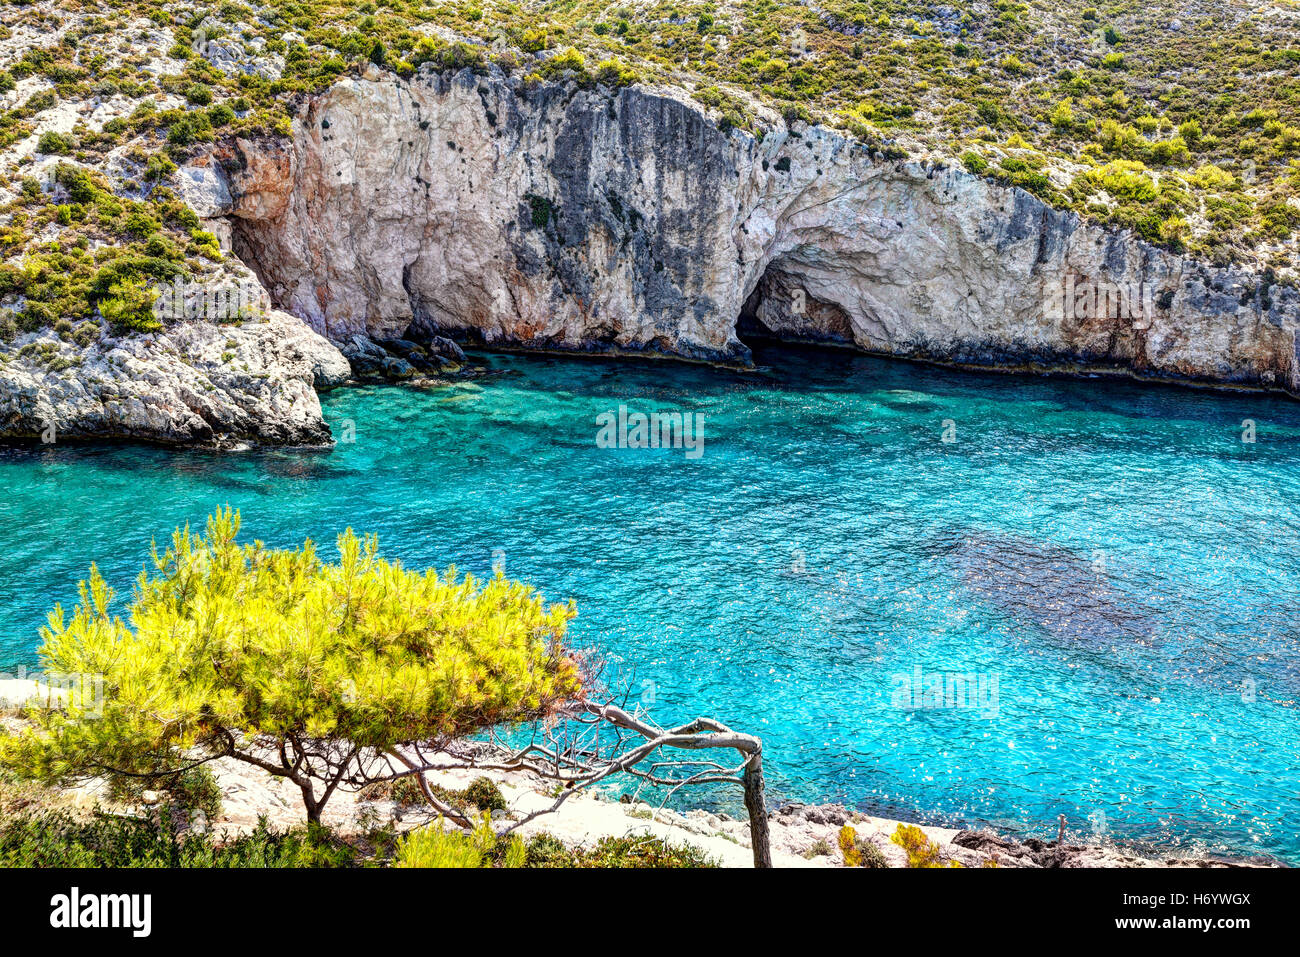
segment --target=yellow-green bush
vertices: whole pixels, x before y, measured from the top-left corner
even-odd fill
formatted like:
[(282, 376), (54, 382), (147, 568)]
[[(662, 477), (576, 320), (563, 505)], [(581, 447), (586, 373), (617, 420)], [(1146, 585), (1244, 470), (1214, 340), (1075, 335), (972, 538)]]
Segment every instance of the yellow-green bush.
[(455, 830), (447, 831), (442, 817), (434, 824), (410, 832), (399, 841), (393, 866), (403, 868), (470, 868), (489, 867), (520, 868), (525, 866), (527, 859), (526, 846), (519, 836), (513, 835), (506, 839), (498, 838), (491, 829), (489, 820), (486, 815), (469, 836)]
[(908, 868), (934, 868), (963, 867), (959, 862), (945, 858), (940, 849), (929, 840), (920, 828), (912, 825), (899, 824), (895, 832), (891, 837), (891, 841), (904, 849), (907, 854)]
[[(102, 676), (102, 701), (73, 701), (65, 710), (33, 712), (31, 725), (17, 735), (0, 737), (0, 762), (19, 772), (52, 782), (76, 781), (108, 771), (153, 777), (170, 773), (203, 757), (231, 756), (287, 777), (303, 789), (307, 818), (315, 822), (338, 784), (364, 779), (357, 754), (470, 734), (491, 726), (547, 716), (583, 690), (577, 665), (563, 644), (573, 605), (547, 605), (530, 587), (500, 576), (484, 581), (449, 570), (417, 572), (380, 558), (377, 540), (345, 532), (338, 537), (338, 562), (326, 563), (310, 541), (297, 550), (239, 543), (240, 516), (229, 509), (210, 518), (203, 535), (177, 529), (169, 546), (140, 574), (127, 620), (119, 617), (109, 588), (93, 565), (71, 617), (58, 604), (50, 614), (38, 654), (50, 672)], [(334, 756), (327, 766), (319, 756), (322, 750)]]

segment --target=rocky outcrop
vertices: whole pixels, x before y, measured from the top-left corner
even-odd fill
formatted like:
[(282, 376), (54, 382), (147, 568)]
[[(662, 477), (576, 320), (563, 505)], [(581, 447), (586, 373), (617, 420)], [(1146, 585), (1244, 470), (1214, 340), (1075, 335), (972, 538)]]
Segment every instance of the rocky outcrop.
[(104, 335), (81, 346), (48, 333), (23, 335), (0, 349), (0, 439), (32, 439), (48, 443), (87, 439), (118, 439), (227, 448), (257, 445), (327, 446), (333, 443), (316, 391), (343, 382), (350, 374), (348, 363), (335, 347), (296, 318), (272, 310), (261, 318), (230, 325), (197, 320), (177, 322), (154, 334)]
[(234, 248), (258, 272), (278, 304), (339, 343), (357, 336), (417, 339), (440, 332), (496, 345), (556, 349), (646, 352), (717, 361), (746, 361), (749, 352), (736, 331), (842, 342), (872, 352), (977, 365), (1064, 368), (1299, 390), (1296, 340), (1300, 295), (1246, 272), (1211, 268), (1049, 207), (1031, 195), (931, 162), (890, 160), (828, 129), (778, 125), (761, 138), (719, 128), (679, 92), (530, 83), (502, 76), (420, 74), (408, 82), (372, 69), (365, 77), (343, 80), (299, 110), (292, 143), (236, 142), (219, 157), (230, 181)]
[(458, 344), (443, 337), (433, 336), (421, 344), (402, 339), (374, 340), (363, 334), (357, 334), (340, 346), (351, 366), (353, 375), (358, 381), (373, 382), (405, 381), (414, 383), (446, 381), (442, 377), (460, 373), (467, 358)]

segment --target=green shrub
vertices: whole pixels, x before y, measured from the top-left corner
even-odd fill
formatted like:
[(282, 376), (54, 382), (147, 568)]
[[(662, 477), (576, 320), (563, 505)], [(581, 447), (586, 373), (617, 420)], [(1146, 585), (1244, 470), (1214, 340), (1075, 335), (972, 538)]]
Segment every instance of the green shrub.
[(443, 830), (442, 822), (440, 818), (436, 825), (423, 828), (409, 833), (399, 843), (393, 867), (404, 868), (478, 868), (482, 866), (483, 855), (480, 849), (470, 840), (458, 833), (450, 833)]
[(0, 823), (0, 867), (51, 868), (83, 867), (140, 868), (169, 867), (192, 868), (252, 868), (347, 867), (356, 864), (356, 852), (320, 827), (306, 827), (278, 833), (269, 827), (264, 817), (250, 834), (228, 840), (192, 831), (178, 831), (170, 815), (131, 818), (97, 813), (84, 820), (64, 810), (23, 815)]
[(525, 198), (529, 205), (531, 223), (534, 227), (543, 228), (549, 224), (554, 215), (554, 208), (552, 203), (546, 198), (527, 193)]
[(123, 232), (133, 238), (144, 239), (157, 232), (159, 225), (149, 214), (140, 209), (136, 209), (127, 215), (123, 223)]
[(480, 810), (488, 812), (507, 810), (508, 806), (504, 797), (498, 786), (488, 777), (479, 777), (472, 782), (464, 792), (464, 798)]
[(160, 153), (149, 156), (143, 175), (146, 182), (158, 183), (176, 171), (177, 165), (166, 155)]
[(1145, 166), (1139, 162), (1116, 160), (1098, 168), (1088, 170), (1076, 177), (1076, 182), (1083, 182), (1091, 190), (1104, 189), (1113, 196), (1122, 200), (1145, 202), (1156, 199), (1161, 191), (1155, 182), (1147, 173)]
[(153, 304), (157, 296), (156, 290), (150, 289), (139, 279), (126, 279), (110, 285), (105, 296), (99, 300), (98, 307), (101, 315), (113, 326), (119, 329), (146, 332), (153, 332), (161, 329), (161, 324), (153, 313)]
[(607, 59), (599, 62), (595, 74), (595, 79), (599, 82), (608, 86), (617, 87), (629, 86), (636, 82), (638, 78), (635, 71), (613, 59)]
[(844, 824), (838, 835), (838, 842), (844, 863), (846, 867), (887, 868), (889, 864), (882, 850), (872, 841), (859, 838), (854, 827)]
[(587, 868), (712, 868), (718, 866), (717, 861), (692, 845), (671, 845), (658, 838), (639, 836), (607, 837), (600, 839), (594, 848), (575, 851), (569, 866)]
[(961, 159), (964, 165), (969, 171), (978, 175), (986, 172), (989, 167), (988, 161), (978, 153), (973, 151), (966, 151), (961, 155)]
[(1059, 129), (1068, 130), (1074, 125), (1074, 115), (1071, 106), (1071, 102), (1068, 98), (1059, 102), (1054, 108), (1050, 116), (1050, 121), (1053, 126)]
[(999, 61), (999, 66), (1004, 70), (1011, 74), (1020, 75), (1029, 74), (1030, 68), (1014, 54), (1008, 54)]
[(903, 824), (899, 824), (895, 832), (891, 837), (891, 841), (904, 849), (907, 854), (909, 868), (942, 868), (963, 867), (960, 863), (946, 858), (938, 846), (934, 845), (919, 827)]
[(103, 190), (98, 185), (86, 169), (66, 163), (61, 163), (56, 167), (55, 176), (55, 181), (66, 189), (71, 199), (76, 203), (87, 204), (93, 203), (103, 194)]
[(817, 857), (830, 856), (835, 852), (830, 844), (823, 839), (819, 839), (802, 854), (803, 858), (811, 860)]
[(228, 105), (222, 103), (211, 106), (208, 110), (207, 114), (210, 122), (213, 127), (221, 127), (228, 124), (235, 119), (235, 111)]
[(546, 60), (543, 65), (541, 71), (544, 76), (553, 76), (567, 71), (571, 71), (580, 74), (584, 71), (585, 59), (581, 53), (574, 47), (570, 47), (560, 53)]
[(52, 131), (47, 131), (38, 138), (37, 152), (44, 154), (61, 155), (68, 155), (72, 150), (73, 144), (70, 138), (62, 134)]
[(484, 817), (469, 835), (456, 831), (446, 831), (442, 817), (434, 824), (410, 832), (399, 841), (394, 862), (396, 868), (476, 868), (485, 867), (522, 868), (527, 862), (526, 847), (518, 835), (499, 839), (492, 830), (488, 817)]
[(184, 113), (176, 117), (169, 127), (167, 138), (169, 143), (175, 146), (183, 147), (198, 142), (210, 141), (214, 138), (212, 132), (212, 123), (206, 112), (195, 111)]

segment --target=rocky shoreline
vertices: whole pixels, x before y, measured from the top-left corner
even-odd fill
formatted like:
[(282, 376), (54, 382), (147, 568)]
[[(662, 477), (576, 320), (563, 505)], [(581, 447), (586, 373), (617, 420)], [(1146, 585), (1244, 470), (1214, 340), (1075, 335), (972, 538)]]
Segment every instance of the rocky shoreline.
[[(874, 816), (839, 805), (788, 804), (769, 813), (769, 830), (775, 867), (842, 867), (845, 863), (838, 844), (842, 828), (852, 827), (857, 840), (878, 848), (884, 867), (908, 867), (907, 852), (891, 839), (901, 824), (918, 827), (942, 859), (966, 867), (1055, 868), (1147, 868), (1170, 867), (1210, 868), (1270, 866), (1263, 863), (1187, 853), (1161, 855), (1112, 844), (1081, 844), (1032, 838), (1021, 840), (987, 831), (925, 825)], [(557, 811), (528, 821), (518, 830), (525, 838), (547, 832), (571, 847), (593, 847), (602, 837), (644, 835), (699, 848), (726, 867), (752, 867), (748, 820), (704, 809), (682, 810), (660, 807), (633, 796), (604, 792), (574, 796)], [(223, 814), (198, 826), (231, 836), (251, 832), (263, 816), (274, 828), (283, 830), (302, 825), (301, 799), (292, 785), (228, 758), (211, 764), (221, 791)], [(361, 834), (390, 822), (401, 831), (432, 822), (431, 809), (406, 806), (392, 800), (341, 791), (326, 809), (323, 822), (342, 835)], [(463, 790), (477, 777), (488, 776), (498, 785), (508, 808), (493, 814), (499, 826), (549, 807), (554, 798), (545, 782), (520, 773), (457, 771), (430, 775), (431, 782), (448, 789)], [(79, 808), (89, 808), (106, 799), (104, 786), (92, 783), (66, 795)], [(141, 807), (124, 813), (144, 813)]]
[(1300, 394), (1300, 291), (1239, 268), (1214, 268), (1049, 207), (1031, 195), (933, 159), (891, 159), (832, 130), (771, 116), (764, 136), (719, 128), (705, 108), (674, 89), (582, 87), (572, 82), (527, 83), (504, 75), (428, 71), (401, 80), (372, 65), (303, 103), (289, 140), (228, 138), (174, 173), (176, 192), (226, 247), (226, 267), (280, 306), (240, 322), (170, 321), (157, 333), (44, 329), (0, 343), (0, 441), (124, 440), (225, 449), (333, 444), (315, 393), (351, 381), (428, 383), (459, 375), (465, 360), (457, 341), (511, 351), (671, 358), (744, 368), (751, 362), (745, 336), (850, 348), (865, 353), (981, 370), (1112, 377), (1204, 387)]
[[(845, 864), (840, 847), (841, 830), (851, 826), (855, 839), (879, 850), (878, 866), (908, 867), (908, 853), (892, 838), (901, 825), (919, 828), (943, 861), (967, 867), (1058, 868), (1256, 867), (1277, 865), (1269, 861), (1227, 858), (1182, 850), (1172, 853), (1106, 842), (1079, 843), (1031, 838), (1020, 839), (988, 830), (945, 827), (874, 816), (839, 804), (810, 805), (790, 802), (768, 812), (773, 864), (779, 867), (837, 867)], [(524, 838), (548, 832), (572, 847), (591, 847), (601, 838), (648, 834), (674, 844), (693, 844), (726, 867), (752, 867), (748, 819), (705, 809), (680, 810), (651, 804), (635, 793), (593, 790), (570, 797), (558, 810), (527, 821), (519, 830)], [(277, 829), (286, 830), (303, 824), (302, 798), (292, 783), (229, 757), (209, 763), (221, 793), (222, 813), (216, 820), (190, 822), (194, 826), (232, 836), (251, 832), (262, 818)], [(340, 790), (323, 812), (323, 823), (344, 835), (359, 834), (390, 823), (401, 830), (429, 823), (435, 816), (431, 809), (361, 792)], [(507, 807), (492, 813), (497, 822), (522, 819), (552, 807), (555, 783), (526, 772), (460, 769), (429, 774), (431, 784), (462, 791), (476, 778), (489, 777), (500, 789)], [(11, 731), (23, 724), (12, 706), (31, 699), (49, 700), (49, 692), (39, 690), (32, 680), (0, 680), (0, 725)], [(103, 781), (93, 781), (58, 793), (56, 804), (86, 811), (96, 806), (114, 807)], [(144, 807), (116, 807), (117, 813), (142, 814)], [(482, 745), (484, 759), (493, 755)]]
[(233, 449), (261, 446), (329, 447), (333, 440), (322, 416), (318, 392), (341, 384), (351, 375), (348, 363), (334, 346), (293, 317), (275, 311), (235, 324), (190, 321), (173, 324), (156, 334), (100, 335), (82, 345), (48, 332), (22, 335), (0, 350), (0, 438), (52, 444), (70, 441), (130, 440), (184, 447)]

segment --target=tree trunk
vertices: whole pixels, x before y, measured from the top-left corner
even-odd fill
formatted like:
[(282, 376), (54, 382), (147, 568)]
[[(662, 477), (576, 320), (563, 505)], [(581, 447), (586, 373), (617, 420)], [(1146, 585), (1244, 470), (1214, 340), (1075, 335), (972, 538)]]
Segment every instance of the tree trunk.
[(309, 782), (299, 784), (301, 790), (308, 823), (317, 825), (321, 825), (321, 816), (323, 808), (323, 802), (316, 802), (314, 795), (314, 790)]
[(743, 773), (744, 798), (749, 817), (752, 849), (755, 868), (772, 868), (768, 821), (765, 803), (761, 751), (761, 745), (759, 750), (753, 751)]

